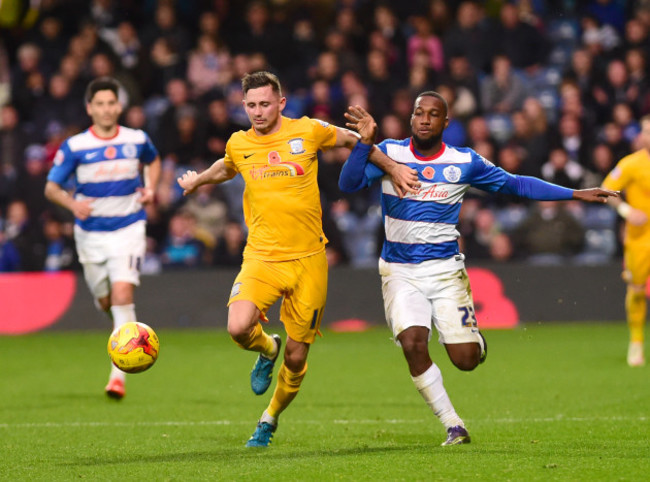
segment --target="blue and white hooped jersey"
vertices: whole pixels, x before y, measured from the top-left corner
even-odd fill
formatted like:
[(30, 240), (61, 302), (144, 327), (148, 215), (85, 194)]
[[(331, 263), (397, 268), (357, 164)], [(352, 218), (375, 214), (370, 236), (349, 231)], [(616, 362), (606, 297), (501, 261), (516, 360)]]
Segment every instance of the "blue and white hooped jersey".
[(378, 179), (382, 179), (382, 207), (386, 237), (381, 256), (386, 262), (411, 264), (436, 259), (446, 259), (459, 253), (458, 240), (460, 235), (456, 228), (463, 198), (470, 186), (490, 192), (497, 192), (511, 175), (482, 157), (470, 148), (460, 148), (443, 144), (441, 150), (435, 156), (425, 157), (418, 154), (413, 147), (411, 138), (401, 140), (387, 139), (377, 146), (396, 162), (406, 164), (417, 171), (421, 187), (416, 194), (409, 194), (402, 199), (398, 197), (389, 176), (372, 163), (367, 163), (365, 173), (369, 185)]
[(96, 136), (91, 128), (64, 141), (56, 154), (53, 166), (47, 179), (61, 185), (74, 175), (75, 189), (75, 199), (79, 200), (92, 199), (92, 215), (84, 221), (76, 219), (76, 224), (86, 231), (114, 231), (130, 225), (137, 221), (146, 219), (146, 214), (140, 203), (137, 188), (143, 186), (139, 171), (139, 163), (149, 164), (157, 158), (158, 152), (146, 133), (139, 130), (118, 126), (118, 132), (114, 137), (106, 139)]

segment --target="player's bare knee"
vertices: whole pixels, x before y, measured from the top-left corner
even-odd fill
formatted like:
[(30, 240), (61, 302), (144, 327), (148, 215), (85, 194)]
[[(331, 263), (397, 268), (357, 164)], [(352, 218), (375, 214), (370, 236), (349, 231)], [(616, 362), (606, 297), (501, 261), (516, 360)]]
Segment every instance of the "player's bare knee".
[(284, 359), (284, 364), (290, 371), (294, 373), (298, 373), (302, 372), (304, 368), (306, 363), (306, 359), (302, 356), (298, 356), (298, 354), (289, 354), (285, 352)]
[(109, 312), (111, 305), (110, 299), (107, 295), (107, 297), (103, 297), (95, 299), (95, 304), (96, 308), (100, 311), (107, 312)]
[(451, 360), (454, 365), (459, 369), (463, 371), (472, 371), (478, 366), (479, 362), (479, 357), (464, 357), (460, 358)]

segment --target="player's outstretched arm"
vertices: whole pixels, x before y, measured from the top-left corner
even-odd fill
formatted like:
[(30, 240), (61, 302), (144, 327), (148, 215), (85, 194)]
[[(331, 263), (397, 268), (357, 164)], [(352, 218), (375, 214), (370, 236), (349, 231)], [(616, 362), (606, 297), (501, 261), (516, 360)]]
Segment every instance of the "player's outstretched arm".
[(590, 189), (574, 190), (573, 193), (573, 199), (587, 202), (600, 203), (607, 203), (609, 198), (618, 198), (620, 193), (600, 188), (588, 188)]
[(193, 193), (199, 186), (206, 184), (214, 184), (221, 183), (233, 178), (238, 173), (226, 165), (223, 158), (215, 162), (211, 167), (200, 173), (190, 170), (177, 179), (178, 184), (184, 189), (183, 195), (187, 195)]

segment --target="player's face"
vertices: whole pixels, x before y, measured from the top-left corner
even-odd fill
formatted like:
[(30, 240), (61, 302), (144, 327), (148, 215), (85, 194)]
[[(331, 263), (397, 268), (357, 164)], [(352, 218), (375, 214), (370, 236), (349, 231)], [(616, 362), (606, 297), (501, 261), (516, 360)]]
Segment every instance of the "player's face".
[(280, 127), (280, 116), (286, 104), (286, 98), (273, 91), (271, 85), (248, 90), (244, 99), (243, 104), (249, 119), (253, 127), (258, 134), (265, 135), (276, 132)]
[(440, 141), (444, 130), (448, 124), (447, 114), (444, 103), (436, 97), (430, 96), (422, 96), (416, 100), (413, 113), (411, 117), (411, 122), (412, 136), (416, 145), (424, 149), (430, 149)]
[(115, 126), (122, 111), (122, 107), (118, 100), (117, 96), (110, 90), (103, 90), (97, 92), (86, 106), (88, 115), (92, 118), (93, 124), (104, 130), (110, 130)]

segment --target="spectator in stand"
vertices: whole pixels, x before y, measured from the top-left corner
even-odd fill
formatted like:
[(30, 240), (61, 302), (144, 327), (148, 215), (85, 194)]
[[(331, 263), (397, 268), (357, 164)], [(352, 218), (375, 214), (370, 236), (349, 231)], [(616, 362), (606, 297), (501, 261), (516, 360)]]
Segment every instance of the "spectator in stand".
[(546, 42), (540, 31), (528, 23), (520, 20), (519, 7), (513, 3), (504, 3), (500, 10), (500, 25), (496, 28), (495, 41), (497, 51), (506, 56), (510, 61), (514, 69), (526, 69), (531, 73), (541, 67), (546, 58)]
[(60, 122), (66, 125), (75, 126), (80, 129), (88, 125), (87, 117), (83, 105), (78, 98), (73, 98), (71, 90), (71, 85), (68, 79), (60, 74), (55, 74), (49, 80), (47, 94), (37, 101), (35, 105), (35, 109), (38, 113), (35, 124), (38, 134), (39, 140), (44, 140), (42, 136), (50, 122)]
[(537, 203), (528, 216), (514, 231), (513, 236), (515, 251), (521, 253), (526, 256), (528, 261), (539, 264), (564, 264), (572, 256), (578, 253), (584, 244), (584, 229), (568, 210), (563, 202), (557, 201), (542, 201)]
[(522, 78), (513, 72), (510, 61), (505, 55), (496, 55), (492, 62), (492, 73), (484, 78), (481, 82), (481, 101), (484, 112), (503, 113), (511, 113), (521, 108), (527, 94), (526, 86)]
[(398, 18), (388, 5), (379, 3), (375, 8), (373, 15), (375, 30), (371, 35), (371, 39), (377, 32), (386, 42), (387, 53), (390, 66), (395, 69), (406, 68), (405, 54), (406, 50), (406, 39), (404, 35)]
[(640, 123), (635, 119), (634, 112), (628, 103), (618, 103), (613, 106), (612, 113), (612, 120), (621, 130), (624, 139), (629, 145), (633, 142), (641, 131)]
[(0, 210), (4, 210), (10, 199), (12, 199), (17, 189), (16, 179), (23, 157), (23, 153), (28, 141), (27, 135), (22, 131), (18, 111), (13, 105), (5, 105), (0, 108)]
[(390, 106), (390, 101), (397, 87), (397, 84), (388, 67), (388, 63), (385, 54), (378, 50), (373, 50), (368, 53), (367, 58), (367, 82), (369, 95), (368, 97), (373, 109), (373, 113), (380, 117), (388, 113)]
[(643, 112), (650, 111), (648, 102), (650, 98), (649, 93), (650, 82), (647, 73), (647, 56), (646, 51), (636, 48), (627, 51), (625, 55), (625, 62), (627, 70), (629, 74), (629, 83), (628, 94), (629, 98), (637, 99), (631, 105), (635, 111), (635, 115), (639, 116)]
[[(155, 136), (155, 141), (160, 145), (168, 144), (175, 141), (179, 136), (178, 125), (177, 120), (179, 111), (186, 107), (194, 108), (194, 104), (190, 99), (189, 90), (186, 81), (181, 78), (175, 78), (166, 83), (165, 90), (167, 95), (168, 105), (161, 116)], [(169, 151), (165, 151), (163, 146), (162, 153), (164, 157)]]
[(101, 34), (102, 38), (110, 45), (114, 54), (117, 58), (119, 67), (124, 69), (132, 75), (137, 75), (137, 69), (142, 59), (143, 53), (141, 44), (135, 26), (130, 21), (121, 21), (116, 29), (104, 30)]
[(216, 246), (213, 259), (214, 265), (218, 267), (240, 267), (243, 260), (243, 253), (246, 242), (246, 234), (241, 224), (235, 220), (229, 220), (226, 224), (223, 234), (218, 240)]
[(175, 79), (179, 79), (184, 77), (186, 70), (186, 63), (183, 56), (179, 55), (177, 50), (170, 40), (164, 37), (161, 37), (155, 40), (150, 50), (150, 56), (146, 61), (143, 70), (143, 82), (144, 86), (143, 90), (148, 97), (155, 96), (161, 96), (165, 94), (167, 85)]
[(41, 59), (41, 51), (39, 47), (32, 43), (25, 43), (18, 48), (16, 54), (18, 62), (12, 69), (11, 80), (11, 98), (13, 103), (17, 109), (23, 122), (30, 122), (36, 119), (34, 109), (35, 103), (46, 93), (46, 80), (40, 67)]
[(624, 49), (628, 52), (633, 49), (638, 49), (642, 51), (647, 51), (650, 47), (650, 38), (648, 35), (648, 29), (650, 26), (642, 21), (641, 17), (637, 16), (626, 21), (624, 36)]
[(244, 24), (238, 31), (234, 40), (228, 44), (234, 54), (244, 53), (249, 54), (256, 52), (261, 52), (273, 68), (281, 70), (289, 66), (293, 60), (285, 54), (290, 51), (291, 34), (289, 30), (273, 22), (269, 12), (269, 8), (265, 2), (254, 0), (247, 5)]
[(458, 8), (456, 18), (456, 23), (446, 32), (443, 43), (446, 58), (461, 56), (466, 57), (475, 72), (488, 72), (493, 54), (492, 29), (485, 17), (481, 6), (477, 1), (469, 0), (461, 3)]
[(189, 56), (187, 74), (187, 78), (193, 97), (197, 99), (212, 91), (220, 91), (232, 81), (232, 71), (230, 67), (230, 55), (223, 47), (219, 45), (216, 39), (207, 35), (203, 35), (198, 38), (196, 49), (191, 52)]
[(59, 61), (66, 51), (66, 41), (63, 30), (63, 24), (61, 20), (54, 16), (46, 16), (39, 20), (37, 27), (38, 30), (31, 35), (33, 41), (39, 48), (41, 52), (41, 66), (45, 75), (49, 76), (57, 70)]
[(223, 98), (217, 98), (210, 101), (208, 105), (206, 132), (206, 139), (207, 157), (211, 159), (217, 159), (223, 157), (227, 140), (234, 132), (238, 131), (241, 127), (234, 123), (232, 121), (228, 114), (227, 103)]
[(26, 203), (21, 200), (14, 200), (8, 204), (4, 232), (4, 256), (9, 256), (5, 260), (7, 271), (40, 271), (44, 265), (44, 257), (45, 249), (38, 223), (31, 219)]
[(43, 235), (45, 242), (45, 257), (43, 266), (38, 269), (46, 271), (80, 270), (81, 266), (78, 261), (74, 241), (72, 237), (66, 234), (63, 222), (50, 214), (47, 214), (43, 222)]
[(602, 128), (598, 138), (609, 147), (616, 159), (620, 159), (631, 153), (632, 151), (630, 144), (624, 139), (622, 129), (615, 122), (607, 122)]
[(409, 66), (413, 66), (413, 58), (416, 52), (424, 52), (428, 57), (430, 66), (434, 71), (439, 72), (443, 71), (445, 66), (445, 61), (442, 43), (432, 30), (431, 24), (428, 18), (424, 16), (414, 16), (411, 20), (414, 32), (408, 39), (407, 44), (407, 55)]
[(161, 260), (163, 269), (178, 269), (195, 268), (199, 267), (203, 264), (208, 264), (206, 259), (207, 251), (204, 244), (195, 236), (196, 220), (192, 214), (186, 211), (181, 210), (173, 215), (169, 222), (169, 230), (167, 238), (161, 248)]
[(24, 155), (24, 164), (19, 171), (17, 182), (20, 187), (16, 197), (24, 202), (32, 219), (39, 219), (47, 209), (49, 204), (43, 196), (45, 185), (47, 181), (48, 168), (47, 161), (47, 153), (44, 147), (39, 144), (31, 144), (26, 149)]
[(294, 60), (287, 70), (288, 86), (295, 88), (308, 88), (309, 84), (308, 71), (305, 67), (312, 64), (320, 52), (317, 35), (312, 21), (308, 18), (303, 17), (294, 22), (291, 43), (291, 55)]
[(156, 8), (154, 16), (154, 22), (147, 25), (142, 34), (143, 46), (152, 49), (155, 42), (160, 39), (165, 39), (167, 44), (180, 56), (184, 58), (192, 43), (189, 33), (185, 26), (179, 24), (175, 10), (172, 2), (159, 2)]
[(570, 159), (566, 151), (561, 148), (553, 148), (550, 153), (548, 162), (542, 165), (541, 172), (542, 178), (547, 181), (556, 184), (560, 184), (573, 189), (578, 189), (583, 183), (584, 168), (580, 164), (575, 161)]
[(615, 162), (615, 158), (609, 146), (603, 143), (599, 143), (592, 150), (591, 162), (588, 170), (585, 171), (583, 178), (582, 188), (589, 186), (601, 185), (608, 173), (614, 168)]
[(584, 166), (588, 165), (589, 153), (589, 149), (592, 142), (592, 135), (588, 132), (584, 132), (580, 120), (575, 114), (567, 113), (562, 116), (557, 127), (556, 131), (552, 133), (551, 146), (563, 148), (568, 154), (569, 158)]
[(621, 102), (635, 102), (638, 100), (634, 93), (628, 90), (630, 86), (627, 70), (625, 64), (622, 60), (614, 59), (608, 63), (606, 71), (606, 78), (593, 89), (593, 95), (595, 99), (598, 118), (599, 123), (611, 119), (611, 109), (614, 104)]
[(456, 56), (448, 59), (448, 74), (442, 77), (445, 84), (453, 86), (457, 93), (457, 98), (456, 107), (458, 116), (465, 119), (476, 114), (481, 109), (480, 98), (480, 87), (478, 77), (465, 57)]
[(167, 141), (163, 141), (163, 146), (166, 153), (175, 159), (177, 164), (181, 166), (190, 166), (196, 168), (202, 167), (206, 162), (205, 142), (204, 128), (197, 109), (191, 105), (186, 105), (181, 107), (176, 111), (175, 120), (175, 128), (177, 135)]
[(525, 157), (525, 161), (531, 168), (531, 174), (537, 177), (541, 174), (539, 168), (548, 158), (549, 146), (547, 137), (545, 133), (541, 134), (535, 132), (533, 124), (531, 120), (522, 109), (513, 113), (511, 117), (513, 126), (513, 134), (510, 140), (510, 143), (520, 148)]
[(493, 210), (485, 207), (478, 210), (473, 217), (473, 228), (470, 236), (464, 239), (464, 246), (463, 253), (473, 259), (477, 259), (486, 260), (491, 258), (491, 246), (495, 237), (502, 232), (496, 220)]

